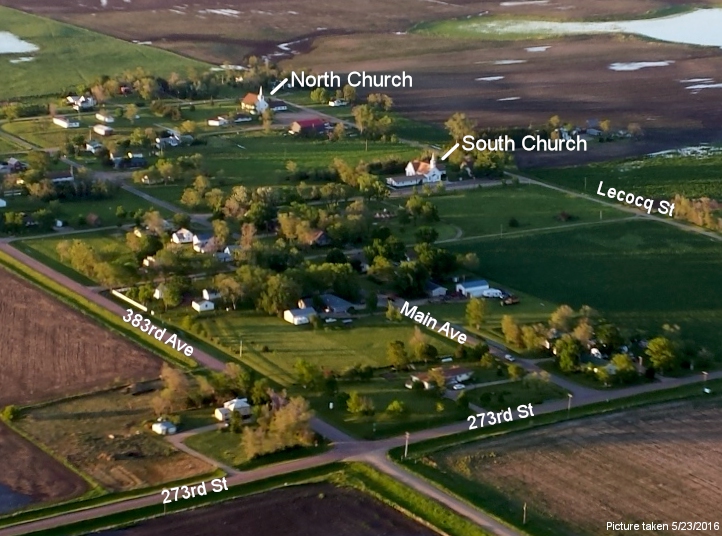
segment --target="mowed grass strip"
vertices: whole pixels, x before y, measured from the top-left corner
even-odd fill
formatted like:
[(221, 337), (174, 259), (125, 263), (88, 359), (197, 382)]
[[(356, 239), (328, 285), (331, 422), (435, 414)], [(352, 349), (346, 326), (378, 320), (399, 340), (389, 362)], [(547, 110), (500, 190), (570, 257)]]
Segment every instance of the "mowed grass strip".
[(681, 325), (683, 338), (689, 338), (715, 352), (722, 344), (722, 287), (719, 283), (719, 274), (722, 267), (722, 243), (654, 221), (633, 220), (595, 227), (582, 227), (562, 232), (541, 233), (528, 236), (510, 236), (500, 239), (485, 239), (450, 245), (450, 250), (459, 252), (476, 251), (481, 261), (479, 272), (492, 279), (523, 290), (542, 299), (568, 304), (575, 308), (587, 304), (599, 310), (625, 328), (646, 329), (658, 334), (665, 323)]
[[(539, 186), (522, 184), (518, 186), (509, 185), (505, 186), (481, 188), (446, 194), (432, 199), (437, 206), (443, 221), (461, 228), (464, 234), (462, 238), (486, 235), (521, 232), (540, 228), (555, 227), (561, 228), (580, 223), (592, 223), (606, 220), (630, 217), (627, 213), (570, 195)], [(567, 221), (562, 221), (557, 217), (563, 213), (572, 217)], [(516, 220), (516, 226), (512, 220)]]
[(82, 83), (87, 84), (104, 74), (115, 75), (127, 70), (134, 70), (141, 66), (155, 76), (167, 76), (174, 72), (184, 73), (190, 68), (205, 70), (209, 65), (168, 52), (142, 45), (134, 44), (84, 29), (0, 6), (0, 31), (7, 31), (40, 48), (34, 52), (17, 54), (17, 56), (33, 57), (32, 61), (9, 64), (6, 57), (3, 61), (4, 82), (0, 88), (0, 99), (7, 99), (55, 93), (67, 88), (73, 88)]

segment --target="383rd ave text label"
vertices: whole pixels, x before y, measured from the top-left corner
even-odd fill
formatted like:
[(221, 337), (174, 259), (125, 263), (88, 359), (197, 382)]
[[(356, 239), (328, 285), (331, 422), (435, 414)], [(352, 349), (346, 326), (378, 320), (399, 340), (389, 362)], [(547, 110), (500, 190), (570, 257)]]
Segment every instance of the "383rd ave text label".
[(123, 317), (124, 321), (129, 323), (134, 327), (139, 328), (142, 332), (153, 336), (156, 340), (161, 341), (165, 344), (169, 345), (186, 356), (191, 357), (193, 353), (193, 347), (179, 339), (177, 335), (173, 334), (169, 336), (164, 340), (163, 339), (166, 335), (166, 328), (161, 329), (156, 326), (148, 319), (144, 317), (139, 313), (135, 313), (132, 309), (127, 309), (127, 315)]

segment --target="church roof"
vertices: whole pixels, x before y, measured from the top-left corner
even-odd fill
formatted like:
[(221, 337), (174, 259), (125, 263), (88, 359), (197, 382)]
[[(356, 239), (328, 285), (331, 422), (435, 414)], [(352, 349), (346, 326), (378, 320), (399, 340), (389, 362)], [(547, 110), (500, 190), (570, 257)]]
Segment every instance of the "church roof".
[[(427, 162), (416, 160), (410, 162), (416, 174), (420, 175), (424, 175), (429, 173), (431, 169), (431, 163)], [(444, 165), (438, 165), (437, 163), (436, 168), (442, 171), (446, 168)]]
[(244, 104), (251, 105), (255, 105), (258, 101), (258, 94), (248, 93), (242, 100), (243, 105)]

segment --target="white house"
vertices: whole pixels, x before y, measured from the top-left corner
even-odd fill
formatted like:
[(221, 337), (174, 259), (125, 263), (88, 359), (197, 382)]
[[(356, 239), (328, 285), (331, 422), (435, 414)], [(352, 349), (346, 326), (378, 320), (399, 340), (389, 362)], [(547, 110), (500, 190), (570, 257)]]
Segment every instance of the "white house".
[(160, 420), (152, 424), (152, 431), (160, 435), (172, 435), (176, 433), (177, 428), (173, 423), (164, 420)]
[(177, 244), (185, 244), (193, 242), (194, 234), (187, 229), (181, 228), (172, 234), (171, 241)]
[(315, 309), (311, 307), (308, 307), (300, 309), (290, 309), (285, 311), (283, 316), (284, 320), (294, 325), (300, 325), (309, 324), (311, 316), (316, 315)]
[[(439, 367), (431, 370), (441, 370), (447, 385), (464, 382), (470, 380), (473, 374), (473, 370), (456, 365), (448, 367)], [(412, 388), (414, 383), (421, 382), (427, 390), (435, 387), (436, 385), (431, 378), (429, 373), (425, 372), (411, 375), (410, 380), (406, 385), (407, 388)]]
[(213, 238), (213, 234), (211, 233), (194, 233), (192, 237), (192, 241), (193, 245), (201, 244), (208, 241)]
[(115, 120), (113, 116), (109, 113), (105, 111), (100, 111), (95, 114), (96, 119), (101, 122), (104, 123), (109, 124), (114, 123)]
[(205, 241), (197, 243), (193, 246), (194, 251), (203, 254), (213, 254), (219, 251), (219, 247), (216, 238), (211, 238)]
[(1, 199), (0, 200), (0, 208), (4, 208), (7, 207), (7, 202), (5, 200)]
[(428, 296), (432, 298), (445, 296), (448, 293), (446, 288), (431, 281), (428, 281), (425, 286), (425, 290)]
[(162, 282), (155, 290), (153, 296), (154, 299), (158, 300), (162, 300), (164, 296), (165, 290), (165, 286)]
[(52, 120), (54, 124), (63, 128), (69, 129), (70, 128), (79, 128), (80, 124), (79, 120), (75, 119), (68, 118), (63, 116), (55, 116)]
[(221, 294), (216, 290), (215, 289), (211, 289), (205, 288), (207, 289), (203, 289), (202, 294), (204, 300), (212, 301), (221, 298)]
[(208, 126), (219, 127), (223, 127), (228, 125), (229, 123), (228, 119), (224, 117), (220, 116), (219, 116), (207, 120), (207, 122)]
[(96, 140), (89, 140), (86, 144), (86, 151), (87, 151), (93, 154), (98, 154), (104, 146), (98, 141)]
[(109, 136), (113, 134), (114, 130), (110, 126), (98, 124), (93, 126), (93, 131), (99, 135), (104, 136)]
[(472, 280), (456, 284), (456, 292), (460, 293), (465, 296), (470, 298), (473, 297), (475, 298), (482, 297), (485, 290), (491, 288), (486, 280)]
[(249, 419), (252, 415), (252, 409), (246, 398), (239, 399), (238, 398), (225, 402), (222, 407), (215, 410), (214, 415), (216, 419), (222, 422), (226, 422), (230, 420), (231, 413), (235, 411), (239, 413), (243, 419)]
[(203, 300), (199, 301), (194, 300), (192, 303), (192, 308), (198, 312), (205, 312), (214, 310), (215, 307), (213, 302), (207, 300)]
[(67, 99), (68, 103), (71, 104), (74, 109), (78, 111), (85, 110), (90, 110), (96, 105), (96, 101), (93, 97), (83, 96), (68, 96)]

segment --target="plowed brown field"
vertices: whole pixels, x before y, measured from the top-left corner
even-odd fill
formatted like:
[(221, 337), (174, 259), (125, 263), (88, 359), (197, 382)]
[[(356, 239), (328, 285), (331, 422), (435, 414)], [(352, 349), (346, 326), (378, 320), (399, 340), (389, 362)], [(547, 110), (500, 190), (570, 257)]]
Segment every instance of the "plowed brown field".
[[(482, 441), (436, 455), (434, 459), (442, 470), (451, 472), (472, 486), (486, 486), (511, 498), (510, 508), (521, 515), (522, 503), (527, 502), (530, 516), (547, 527), (545, 534), (566, 535), (632, 534), (606, 530), (606, 522), (653, 522), (668, 523), (684, 521), (720, 521), (720, 494), (722, 489), (722, 398), (700, 400), (647, 407), (631, 411), (569, 422), (503, 438)], [(634, 534), (683, 534), (672, 530), (665, 532), (635, 531)], [(712, 529), (693, 532), (700, 535), (720, 534)]]

